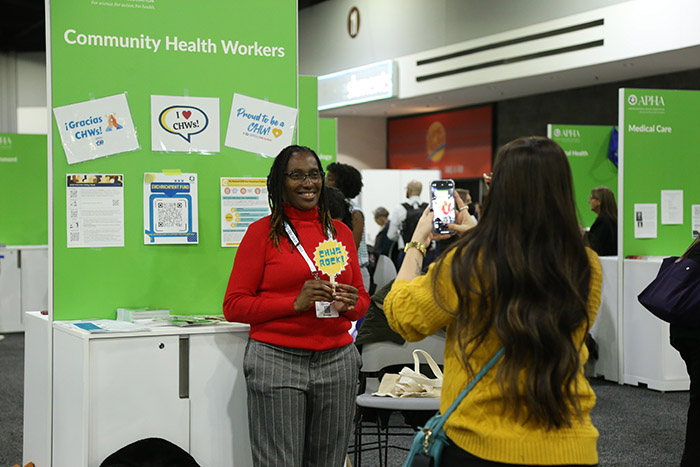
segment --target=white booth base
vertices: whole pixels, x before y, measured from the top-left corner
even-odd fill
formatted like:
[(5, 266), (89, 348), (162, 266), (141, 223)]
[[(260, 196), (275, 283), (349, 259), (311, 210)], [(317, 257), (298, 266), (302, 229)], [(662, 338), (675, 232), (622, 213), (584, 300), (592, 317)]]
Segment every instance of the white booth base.
[(634, 260), (624, 259), (624, 311), (623, 315), (624, 351), (624, 383), (633, 385), (644, 384), (649, 388), (661, 391), (671, 391), (688, 390), (690, 384), (685, 364), (677, 351), (671, 347), (669, 340), (669, 324), (655, 317), (639, 303), (636, 296), (655, 278), (661, 264), (661, 260)]
[[(25, 462), (51, 458), (52, 462), (40, 465), (82, 467), (97, 466), (111, 453), (137, 440), (150, 437), (164, 438), (187, 450), (202, 466), (252, 466), (248, 429), (243, 357), (248, 337), (248, 325), (225, 324), (192, 328), (162, 327), (139, 333), (91, 334), (56, 323), (53, 327), (53, 405), (50, 418), (44, 399), (47, 395), (35, 384), (48, 381), (48, 360), (39, 355), (40, 344), (26, 368), (24, 449)], [(26, 340), (35, 343), (46, 338), (50, 322), (36, 313), (29, 313)], [(47, 426), (52, 417), (51, 444), (46, 439)], [(35, 443), (27, 439), (40, 434)], [(47, 452), (50, 444), (51, 456)]]
[(618, 336), (619, 332), (618, 313), (618, 257), (599, 257), (602, 270), (601, 303), (596, 319), (591, 328), (590, 332), (598, 346), (598, 359), (594, 366), (594, 375), (603, 377), (608, 381), (621, 382), (622, 377), (619, 362), (619, 341)]

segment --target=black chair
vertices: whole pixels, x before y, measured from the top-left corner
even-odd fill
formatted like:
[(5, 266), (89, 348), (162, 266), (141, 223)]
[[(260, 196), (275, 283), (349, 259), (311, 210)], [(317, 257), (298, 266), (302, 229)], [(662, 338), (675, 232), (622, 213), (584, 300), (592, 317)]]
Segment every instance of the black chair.
[[(353, 466), (360, 466), (363, 451), (378, 450), (380, 467), (387, 465), (389, 447), (408, 450), (400, 446), (390, 446), (388, 442), (389, 436), (414, 436), (415, 430), (439, 410), (439, 399), (414, 397), (398, 398), (373, 396), (384, 373), (397, 373), (405, 366), (413, 367), (413, 350), (422, 349), (428, 352), (440, 366), (444, 363), (445, 336), (443, 331), (418, 342), (407, 342), (402, 345), (390, 342), (367, 343), (362, 346), (362, 366), (360, 374), (360, 392), (356, 399), (356, 406), (353, 454)], [(374, 427), (377, 435), (376, 442), (362, 444), (363, 429), (367, 427)], [(401, 412), (406, 423), (401, 425), (391, 425), (389, 419), (393, 412)], [(421, 372), (428, 376), (432, 374), (430, 370), (421, 366)], [(414, 429), (409, 432), (407, 428)]]

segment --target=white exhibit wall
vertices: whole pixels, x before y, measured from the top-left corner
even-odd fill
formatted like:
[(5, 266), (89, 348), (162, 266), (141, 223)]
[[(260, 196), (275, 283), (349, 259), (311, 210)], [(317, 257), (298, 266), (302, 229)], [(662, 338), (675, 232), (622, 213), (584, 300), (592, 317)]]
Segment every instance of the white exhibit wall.
[(0, 132), (11, 133), (38, 134), (45, 134), (48, 120), (46, 113), (47, 100), (46, 95), (46, 56), (44, 52), (28, 52), (24, 53), (0, 53)]
[(378, 117), (342, 117), (337, 119), (337, 161), (353, 166), (359, 170), (368, 169), (383, 169), (387, 167), (386, 154), (386, 119)]
[(442, 178), (440, 170), (422, 170), (418, 169), (412, 170), (374, 170), (368, 169), (362, 171), (364, 185), (361, 195), (356, 200), (363, 210), (365, 217), (365, 235), (368, 245), (373, 245), (380, 228), (373, 219), (373, 211), (380, 206), (384, 207), (391, 213), (397, 205), (406, 201), (406, 188), (408, 183), (413, 180), (421, 181), (423, 187), (420, 196), (425, 203), (430, 202), (430, 181)]

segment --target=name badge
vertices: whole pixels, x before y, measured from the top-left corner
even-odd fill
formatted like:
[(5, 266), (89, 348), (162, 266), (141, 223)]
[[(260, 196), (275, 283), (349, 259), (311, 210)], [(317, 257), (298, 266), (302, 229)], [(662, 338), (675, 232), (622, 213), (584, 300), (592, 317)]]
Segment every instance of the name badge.
[(339, 317), (339, 312), (334, 308), (333, 302), (319, 301), (315, 302), (316, 314), (317, 318), (335, 318)]

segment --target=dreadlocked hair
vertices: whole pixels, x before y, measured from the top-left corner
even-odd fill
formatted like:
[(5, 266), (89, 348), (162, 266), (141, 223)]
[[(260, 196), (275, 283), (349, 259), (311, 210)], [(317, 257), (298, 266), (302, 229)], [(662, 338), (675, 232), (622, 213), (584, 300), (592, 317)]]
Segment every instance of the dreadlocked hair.
[[(290, 145), (282, 150), (274, 160), (267, 178), (268, 202), (271, 210), (270, 229), (269, 238), (279, 250), (281, 236), (288, 237), (283, 224), (287, 223), (298, 237), (298, 235), (293, 225), (285, 213), (283, 208), (287, 166), (289, 160), (293, 155), (303, 153), (311, 154), (315, 159), (322, 176), (322, 186), (319, 197), (318, 210), (323, 231), (325, 236), (330, 231), (333, 235), (337, 235), (327, 203), (325, 182), (321, 163), (316, 153), (308, 147), (295, 145)], [(290, 249), (294, 248), (290, 239)]]

